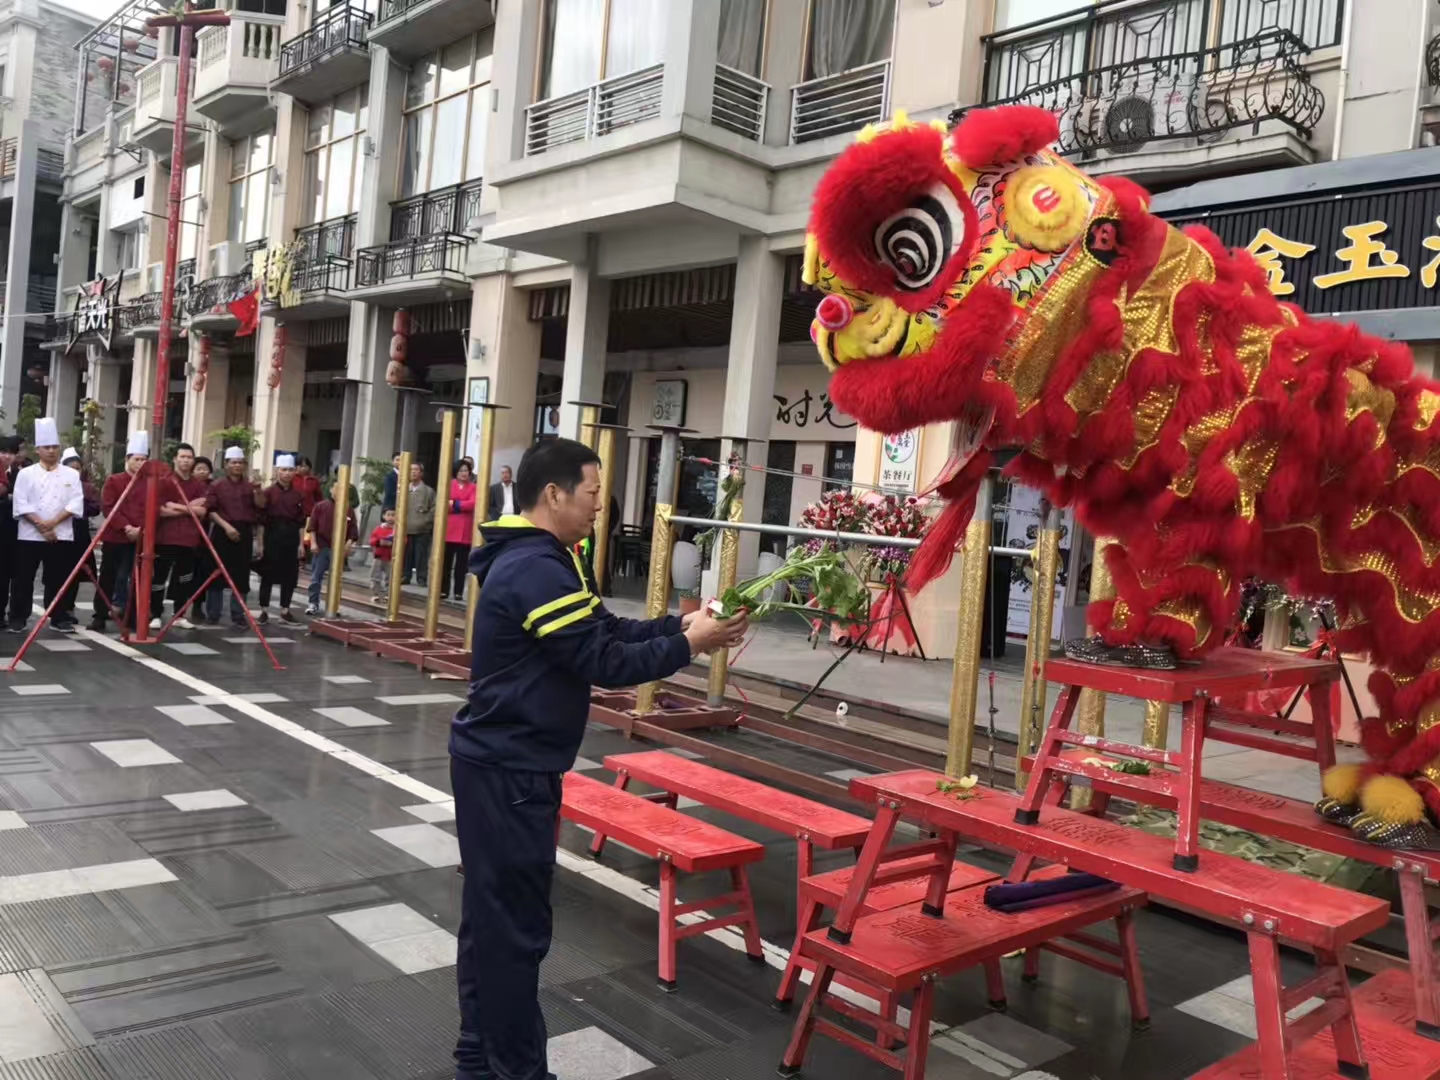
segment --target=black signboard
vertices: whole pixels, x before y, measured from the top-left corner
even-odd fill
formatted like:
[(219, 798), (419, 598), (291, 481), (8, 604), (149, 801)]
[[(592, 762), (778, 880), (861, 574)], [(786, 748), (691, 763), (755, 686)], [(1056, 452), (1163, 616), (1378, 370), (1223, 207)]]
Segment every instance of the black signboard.
[(1292, 200), (1257, 203), (1205, 212), (1181, 211), (1164, 215), (1176, 225), (1202, 224), (1216, 233), (1226, 246), (1251, 249), (1268, 273), (1272, 292), (1314, 314), (1440, 307), (1440, 180), (1403, 186), (1361, 188)]

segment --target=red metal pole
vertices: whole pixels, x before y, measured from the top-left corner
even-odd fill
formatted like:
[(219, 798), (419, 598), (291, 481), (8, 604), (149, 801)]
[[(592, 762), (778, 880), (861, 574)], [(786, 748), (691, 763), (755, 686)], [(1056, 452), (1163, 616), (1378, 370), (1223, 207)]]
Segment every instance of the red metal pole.
[[(186, 127), (194, 35), (194, 27), (188, 19), (192, 6), (187, 1), (180, 22), (179, 52), (176, 98), (166, 222), (166, 248), (163, 262), (162, 293), (150, 435), (151, 466), (163, 447), (169, 382), (169, 353), (173, 332), (176, 269), (185, 165)], [(140, 643), (150, 642), (150, 600), (154, 569), (156, 532), (158, 527), (159, 469), (153, 469), (147, 490), (137, 583), (135, 640)]]

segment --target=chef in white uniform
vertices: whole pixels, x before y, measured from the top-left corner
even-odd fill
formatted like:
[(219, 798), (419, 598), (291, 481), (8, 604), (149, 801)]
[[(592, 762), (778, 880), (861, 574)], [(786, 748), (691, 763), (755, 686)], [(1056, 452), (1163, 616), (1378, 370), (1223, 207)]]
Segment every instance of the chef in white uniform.
[[(42, 417), (35, 422), (35, 449), (39, 460), (18, 472), (13, 491), (13, 514), (17, 522), (18, 533), (8, 629), (13, 633), (24, 633), (28, 622), (26, 616), (32, 605), (36, 569), (42, 570), (45, 608), (49, 609), (74, 563), (70, 557), (74, 518), (84, 514), (84, 491), (79, 473), (60, 464), (60, 442), (55, 419)], [(60, 632), (73, 632), (76, 622), (69, 612), (57, 615), (52, 626)]]

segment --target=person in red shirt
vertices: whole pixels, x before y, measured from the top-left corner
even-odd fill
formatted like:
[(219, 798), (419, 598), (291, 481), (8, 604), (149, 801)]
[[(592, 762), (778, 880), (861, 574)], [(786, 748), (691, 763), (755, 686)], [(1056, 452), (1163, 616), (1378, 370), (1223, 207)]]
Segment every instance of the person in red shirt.
[[(107, 617), (114, 615), (122, 629), (133, 629), (135, 606), (131, 591), (136, 552), (144, 520), (144, 510), (148, 480), (136, 476), (148, 459), (148, 432), (136, 432), (129, 439), (124, 472), (109, 475), (102, 488), (101, 504), (105, 519), (101, 534), (102, 554), (99, 588), (94, 599), (90, 631), (105, 632)], [(114, 607), (106, 605), (107, 596)]]
[(297, 621), (290, 609), (294, 589), (298, 580), (302, 533), (308, 515), (305, 496), (295, 484), (295, 458), (285, 453), (276, 458), (273, 484), (264, 491), (264, 538), (259, 591), (259, 622), (266, 623), (270, 620), (268, 611), (272, 588), (279, 586), (280, 620), (292, 624)]
[(446, 526), (445, 560), (440, 581), (441, 600), (449, 599), (452, 594), (457, 601), (463, 601), (473, 532), (477, 490), (472, 470), (465, 460), (456, 463), (449, 492), (450, 510)]
[[(339, 485), (336, 480), (330, 496), (317, 504), (310, 517), (309, 530), (313, 535), (316, 550), (312, 564), (312, 577), (308, 592), (309, 605), (305, 613), (312, 616), (321, 613), (322, 588), (333, 558), (332, 544), (335, 527), (335, 505), (333, 499), (333, 489)], [(352, 509), (348, 514), (345, 530), (345, 543), (336, 568), (336, 573), (343, 573), (344, 560), (358, 539), (358, 523), (355, 513)]]
[(292, 482), (294, 487), (301, 493), (304, 499), (304, 510), (307, 518), (319, 501), (323, 498), (321, 480), (312, 474), (312, 461), (307, 456), (299, 456), (296, 460), (295, 474)]
[[(243, 604), (248, 600), (254, 529), (264, 505), (262, 489), (246, 478), (246, 457), (243, 448), (231, 446), (225, 451), (223, 476), (211, 484), (212, 503), (211, 517), (218, 531), (212, 531), (212, 538), (218, 557), (235, 585), (230, 602), (231, 624), (242, 628), (247, 626)], [(223, 593), (228, 586), (222, 576), (212, 584), (207, 597), (207, 617), (210, 622), (219, 623)]]
[[(155, 568), (152, 583), (151, 610), (154, 622), (163, 619), (164, 600), (168, 596), (178, 617), (197, 586), (195, 579), (198, 549), (202, 546), (201, 534), (191, 511), (204, 523), (210, 509), (210, 482), (195, 476), (196, 453), (189, 443), (180, 443), (173, 458), (174, 482), (161, 481), (159, 517), (157, 528)], [(177, 617), (175, 627), (192, 630), (193, 625), (187, 618)]]
[(369, 542), (372, 553), (371, 581), (375, 602), (384, 604), (389, 593), (391, 568), (395, 530), (395, 511), (387, 509), (383, 513), (382, 522), (372, 531)]

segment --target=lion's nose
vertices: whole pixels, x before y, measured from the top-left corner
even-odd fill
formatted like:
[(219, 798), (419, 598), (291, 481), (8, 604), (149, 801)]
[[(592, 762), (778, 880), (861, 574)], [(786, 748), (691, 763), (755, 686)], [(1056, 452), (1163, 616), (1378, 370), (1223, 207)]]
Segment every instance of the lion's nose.
[(822, 326), (831, 331), (839, 331), (849, 324), (854, 315), (853, 307), (845, 297), (835, 294), (829, 294), (820, 301), (816, 310), (816, 319)]

